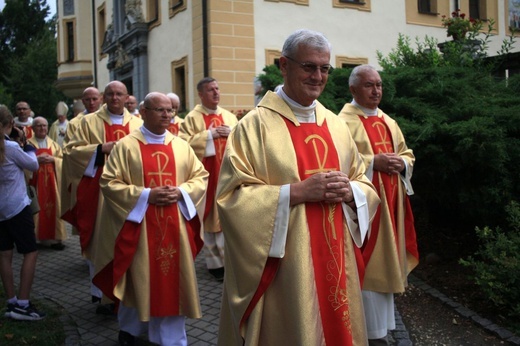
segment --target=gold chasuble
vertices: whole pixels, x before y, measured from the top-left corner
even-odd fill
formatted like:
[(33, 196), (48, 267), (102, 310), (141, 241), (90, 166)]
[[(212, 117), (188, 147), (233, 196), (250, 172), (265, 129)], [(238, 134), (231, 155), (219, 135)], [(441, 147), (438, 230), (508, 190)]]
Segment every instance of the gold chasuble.
[(318, 203), (304, 203), (288, 207), (289, 218), (283, 256), (279, 258), (270, 255), (279, 207), (281, 186), (298, 182), (310, 175), (329, 169), (343, 172), (366, 195), (369, 219), (373, 219), (379, 200), (373, 186), (364, 174), (365, 169), (345, 123), (317, 101), (315, 124), (301, 124), (287, 104), (274, 93), (268, 92), (255, 109), (241, 119), (229, 136), (221, 168), (217, 192), (217, 204), (225, 239), (225, 277), (223, 291), (218, 346), (241, 345), (254, 346), (263, 345), (366, 345), (367, 339), (355, 247), (352, 236), (359, 236), (358, 229), (349, 229), (341, 205), (325, 205)]
[(60, 146), (48, 137), (45, 139), (47, 148), (39, 148), (37, 139), (34, 137), (28, 142), (37, 148), (36, 152), (36, 156), (46, 153), (54, 157), (54, 163), (39, 164), (39, 169), (33, 174), (29, 184), (36, 188), (40, 210), (34, 217), (36, 236), (38, 240), (63, 240), (67, 238), (65, 226), (59, 215), (60, 207), (59, 190), (62, 161), (62, 154)]
[[(63, 216), (63, 218), (77, 228), (80, 236), (80, 245), (83, 253), (89, 247), (93, 234), (97, 216), (100, 191), (99, 188), (99, 180), (103, 170), (103, 166), (99, 166), (94, 177), (83, 176), (80, 181), (77, 188), (77, 194), (76, 203), (70, 212), (72, 217)], [(105, 143), (119, 140), (126, 136), (129, 132), (129, 124), (123, 125), (109, 124), (104, 122)]]
[[(405, 218), (405, 239), (400, 239), (400, 235), (397, 231), (398, 191), (400, 180), (400, 176), (385, 174), (379, 171), (374, 171), (373, 183), (380, 196), (384, 196), (386, 200), (385, 211), (390, 222), (396, 247), (399, 251), (399, 243), (404, 241), (406, 245), (406, 250), (418, 259), (418, 254), (416, 240), (416, 235), (413, 216), (408, 196), (405, 196), (405, 205), (407, 218)], [(391, 134), (388, 127), (384, 121), (377, 116), (365, 117), (360, 116), (361, 123), (362, 122), (373, 149), (376, 154), (383, 153), (394, 153)], [(379, 233), (381, 220), (381, 204), (372, 223), (372, 231), (368, 239), (363, 246), (363, 256), (366, 266), (369, 263), (374, 250)]]
[(194, 150), (197, 156), (203, 163), (206, 169), (209, 173), (209, 177), (204, 218), (204, 231), (211, 233), (221, 232), (221, 228), (216, 206), (216, 200), (215, 196), (221, 163), (227, 139), (223, 138), (213, 139), (215, 150), (215, 156), (206, 156), (206, 149), (208, 140), (209, 126), (216, 126), (227, 125), (232, 128), (237, 124), (238, 120), (234, 114), (218, 106), (215, 114), (207, 114), (207, 110), (202, 105), (198, 104), (187, 114), (182, 123), (180, 123), (178, 135), (189, 143)]
[[(94, 284), (101, 289), (106, 296), (115, 301), (121, 300), (125, 306), (137, 308), (140, 321), (149, 321), (150, 317), (160, 317), (182, 315), (192, 318), (197, 318), (201, 316), (194, 262), (195, 258), (202, 248), (201, 225), (200, 219), (202, 211), (208, 174), (187, 142), (167, 132), (164, 144), (148, 144), (139, 129), (122, 140), (114, 148), (105, 166), (100, 182), (105, 204), (100, 217), (107, 220), (103, 232), (98, 232), (94, 241), (96, 245), (95, 262), (96, 274), (93, 280)], [(141, 223), (126, 220), (145, 187), (152, 188), (159, 186), (178, 186), (188, 193), (196, 207), (198, 214), (190, 221), (186, 221), (179, 208), (177, 203), (164, 207), (148, 204), (144, 219)]]
[[(412, 208), (401, 175), (389, 175), (383, 172), (372, 170), (372, 181), (382, 202), (378, 207), (376, 215), (371, 225), (371, 230), (362, 248), (363, 256), (366, 268), (363, 289), (379, 292), (394, 293), (404, 292), (407, 282), (407, 275), (417, 265), (419, 257)], [(345, 120), (359, 149), (361, 156), (368, 168), (376, 154), (385, 153), (395, 153), (407, 162), (407, 176), (411, 177), (415, 160), (411, 149), (407, 148), (404, 138), (396, 122), (378, 108), (378, 116), (366, 116), (361, 109), (351, 104), (346, 104), (338, 117)]]
[[(344, 242), (342, 229), (344, 220), (341, 203), (306, 203), (305, 207), (309, 228), (311, 244), (311, 250), (321, 317), (326, 345), (352, 345), (352, 323), (349, 310), (349, 304), (347, 292), (347, 284), (346, 269), (344, 261)], [(336, 150), (329, 133), (326, 120), (321, 127), (313, 123), (304, 123), (297, 127), (288, 120), (284, 119), (289, 130), (297, 157), (298, 169), (301, 180), (305, 180), (314, 174), (338, 170), (340, 166)]]

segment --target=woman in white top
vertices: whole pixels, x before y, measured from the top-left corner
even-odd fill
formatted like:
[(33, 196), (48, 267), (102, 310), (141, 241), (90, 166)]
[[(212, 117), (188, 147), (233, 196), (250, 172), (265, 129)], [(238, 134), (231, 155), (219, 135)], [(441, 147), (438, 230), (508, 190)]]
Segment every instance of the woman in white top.
[[(29, 206), (31, 202), (27, 195), (26, 184), (23, 170), (36, 171), (38, 166), (34, 147), (25, 144), (23, 140), (23, 132), (19, 129), (13, 128), (14, 120), (8, 108), (0, 105), (0, 197), (0, 247), (0, 275), (8, 301), (5, 316), (20, 320), (41, 320), (45, 315), (37, 310), (30, 301), (30, 293), (34, 277), (37, 257), (37, 251), (34, 227), (33, 216)], [(18, 296), (15, 292), (12, 263), (14, 245), (18, 252), (24, 256), (20, 273), (20, 280)], [(13, 130), (19, 141), (10, 140), (8, 136)]]

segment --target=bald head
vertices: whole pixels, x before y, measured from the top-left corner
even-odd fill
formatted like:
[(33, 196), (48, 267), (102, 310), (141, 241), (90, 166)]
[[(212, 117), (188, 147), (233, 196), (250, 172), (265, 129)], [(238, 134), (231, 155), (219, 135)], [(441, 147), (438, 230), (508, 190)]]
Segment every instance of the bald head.
[(110, 113), (116, 115), (120, 115), (124, 114), (125, 104), (128, 99), (128, 92), (125, 84), (119, 81), (112, 81), (106, 85), (103, 97), (108, 109)]
[(97, 88), (93, 87), (87, 87), (83, 92), (82, 98), (82, 102), (85, 108), (87, 113), (91, 113), (97, 111), (99, 108), (101, 104), (102, 100), (100, 91)]
[(144, 127), (154, 134), (163, 134), (167, 129), (173, 115), (173, 111), (170, 98), (159, 92), (151, 92), (144, 98), (144, 107), (142, 115), (144, 123)]

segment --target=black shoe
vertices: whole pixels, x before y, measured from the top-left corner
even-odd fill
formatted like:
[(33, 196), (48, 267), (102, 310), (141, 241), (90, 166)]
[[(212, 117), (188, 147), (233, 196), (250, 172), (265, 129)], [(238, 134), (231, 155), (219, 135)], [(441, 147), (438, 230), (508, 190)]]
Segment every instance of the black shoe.
[(135, 336), (134, 336), (127, 332), (121, 330), (120, 332), (119, 330), (118, 339), (119, 345), (124, 346), (131, 346), (136, 344), (135, 339), (136, 339)]
[(4, 317), (11, 317), (11, 314), (14, 309), (16, 305), (15, 303), (8, 303), (6, 309), (5, 314), (4, 312)]
[(50, 245), (50, 248), (56, 250), (60, 250), (58, 251), (64, 250), (65, 246), (64, 244), (60, 242), (61, 243), (55, 243)]
[(91, 302), (94, 303), (99, 303), (101, 302), (101, 298), (93, 295), (91, 297)]
[(105, 315), (115, 315), (115, 304), (111, 303), (112, 304), (100, 304), (96, 309), (96, 314)]
[(214, 276), (217, 280), (218, 281), (222, 282), (224, 279), (224, 267), (220, 267), (220, 268), (213, 269), (209, 269), (209, 273)]
[(30, 303), (27, 307), (21, 307), (20, 305), (16, 304), (11, 312), (10, 317), (14, 319), (19, 320), (34, 321), (43, 319), (46, 315), (46, 314), (38, 311), (35, 306)]

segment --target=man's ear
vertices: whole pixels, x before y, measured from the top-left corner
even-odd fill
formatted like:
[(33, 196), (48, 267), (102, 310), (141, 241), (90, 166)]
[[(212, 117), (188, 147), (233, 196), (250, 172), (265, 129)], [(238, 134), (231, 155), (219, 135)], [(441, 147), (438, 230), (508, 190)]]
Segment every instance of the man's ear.
[(356, 93), (354, 86), (349, 86), (349, 89), (352, 95), (354, 96)]

